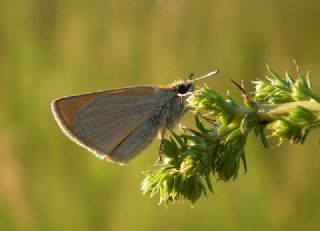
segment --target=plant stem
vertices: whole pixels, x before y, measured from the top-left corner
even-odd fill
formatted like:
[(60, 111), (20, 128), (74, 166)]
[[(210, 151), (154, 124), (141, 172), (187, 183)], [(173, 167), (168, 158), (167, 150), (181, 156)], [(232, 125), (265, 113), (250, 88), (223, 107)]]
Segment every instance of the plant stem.
[(273, 121), (272, 115), (273, 116), (275, 116), (286, 115), (295, 108), (299, 106), (307, 109), (311, 111), (316, 112), (320, 114), (320, 103), (311, 101), (299, 101), (295, 102), (292, 102), (280, 104), (258, 104), (257, 106), (260, 120), (262, 121), (269, 122)]

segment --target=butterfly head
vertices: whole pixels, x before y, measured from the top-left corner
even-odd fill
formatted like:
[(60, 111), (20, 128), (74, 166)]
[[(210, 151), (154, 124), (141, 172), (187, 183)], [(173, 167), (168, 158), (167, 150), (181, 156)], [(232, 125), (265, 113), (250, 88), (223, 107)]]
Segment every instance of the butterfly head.
[(189, 79), (185, 80), (178, 80), (176, 81), (171, 85), (172, 89), (173, 89), (179, 94), (183, 95), (188, 93), (189, 92), (193, 92), (194, 90), (194, 83)]
[(202, 79), (207, 78), (216, 74), (220, 71), (217, 70), (215, 71), (213, 71), (203, 76), (199, 77), (195, 79), (192, 79), (193, 75), (194, 74), (190, 74), (186, 80), (178, 80), (174, 82), (171, 86), (172, 90), (173, 89), (179, 94), (183, 95), (194, 91), (194, 82), (199, 80)]

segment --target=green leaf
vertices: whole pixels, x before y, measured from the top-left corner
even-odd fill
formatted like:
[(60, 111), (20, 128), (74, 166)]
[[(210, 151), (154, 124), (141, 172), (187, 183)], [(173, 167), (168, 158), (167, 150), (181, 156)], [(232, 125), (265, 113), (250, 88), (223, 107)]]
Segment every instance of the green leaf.
[[(245, 149), (248, 134), (253, 130), (256, 136), (260, 137), (264, 147), (269, 148), (268, 138), (276, 139), (281, 143), (288, 141), (292, 143), (304, 143), (311, 131), (320, 127), (320, 106), (316, 102), (320, 103), (320, 98), (311, 88), (311, 83), (300, 67), (296, 66), (299, 78), (295, 79), (287, 72), (283, 77), (277, 74), (274, 70), (267, 66), (270, 76), (263, 80), (253, 81), (255, 88), (253, 102), (240, 104), (229, 95), (225, 98), (215, 90), (206, 86), (195, 91), (191, 97), (187, 100), (192, 111), (196, 114), (194, 120), (197, 130), (187, 128), (185, 133), (180, 135), (172, 132), (170, 138), (163, 140), (161, 153), (165, 156), (163, 161), (143, 172), (145, 178), (141, 184), (141, 190), (144, 194), (148, 193), (150, 197), (159, 196), (159, 203), (166, 206), (171, 202), (182, 200), (189, 200), (192, 206), (202, 195), (207, 196), (207, 192), (213, 192), (211, 177), (221, 181), (231, 181), (236, 179), (242, 166), (247, 173), (247, 163)], [(203, 123), (206, 119), (208, 123)], [(270, 134), (269, 138), (266, 133)]]
[(242, 120), (241, 125), (241, 131), (243, 134), (247, 133), (257, 125), (259, 121), (258, 116), (256, 110), (245, 115)]

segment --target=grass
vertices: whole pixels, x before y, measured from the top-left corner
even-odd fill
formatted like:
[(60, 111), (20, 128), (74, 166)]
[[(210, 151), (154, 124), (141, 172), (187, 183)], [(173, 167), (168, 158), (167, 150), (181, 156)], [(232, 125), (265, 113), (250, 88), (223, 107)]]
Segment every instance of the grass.
[[(192, 72), (202, 74), (217, 68), (221, 70), (221, 77), (207, 83), (221, 93), (229, 89), (234, 96), (239, 91), (225, 81), (229, 77), (237, 81), (244, 79), (245, 83), (264, 74), (266, 61), (281, 73), (283, 67), (291, 67), (291, 57), (297, 58), (298, 64), (311, 71), (317, 83), (319, 74), (320, 35), (317, 21), (320, 3), (305, 4), (297, 0), (291, 1), (289, 5), (273, 1), (261, 5), (251, 0), (243, 4), (223, 1), (204, 1), (200, 3), (181, 1), (168, 2), (132, 1), (77, 2), (73, 1), (41, 1), (30, 0), (22, 2), (2, 1), (0, 5), (0, 125), (0, 223), (4, 230), (86, 230), (90, 229), (131, 230), (187, 230), (215, 228), (221, 230), (280, 229), (305, 227), (315, 230), (318, 223), (320, 186), (318, 182), (320, 158), (316, 139), (310, 139), (305, 146), (284, 146), (277, 150), (265, 150), (249, 139), (248, 165), (252, 166), (246, 176), (241, 176), (236, 184), (220, 184), (213, 195), (197, 204), (193, 210), (182, 204), (166, 210), (156, 205), (156, 201), (140, 194), (139, 185), (144, 176), (140, 172), (157, 159), (157, 140), (129, 165), (121, 167), (100, 161), (68, 140), (57, 127), (50, 112), (50, 103), (52, 99), (65, 95), (132, 85), (155, 84), (167, 84)], [(187, 116), (184, 121), (187, 125), (192, 117)], [(315, 89), (319, 93), (319, 83)]]

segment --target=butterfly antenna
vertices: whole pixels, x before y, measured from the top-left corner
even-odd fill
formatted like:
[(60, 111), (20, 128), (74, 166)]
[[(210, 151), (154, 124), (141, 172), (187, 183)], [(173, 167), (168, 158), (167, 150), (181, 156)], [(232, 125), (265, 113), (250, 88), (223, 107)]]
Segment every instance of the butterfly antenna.
[(219, 70), (214, 70), (216, 71), (209, 72), (209, 73), (205, 75), (192, 80), (191, 79), (192, 82), (200, 80), (206, 78), (210, 77), (219, 73)]
[(187, 80), (192, 80), (192, 77), (195, 75), (192, 73), (188, 75), (190, 76), (187, 77)]

